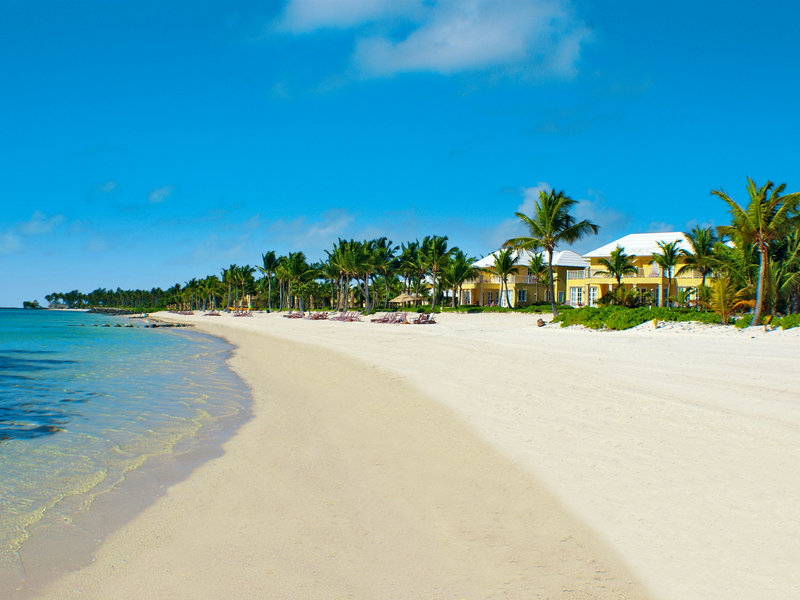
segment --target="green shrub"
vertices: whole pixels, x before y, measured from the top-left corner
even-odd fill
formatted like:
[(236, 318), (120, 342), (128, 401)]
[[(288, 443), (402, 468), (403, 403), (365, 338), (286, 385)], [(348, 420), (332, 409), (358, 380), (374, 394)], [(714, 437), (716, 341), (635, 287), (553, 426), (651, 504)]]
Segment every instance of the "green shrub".
[(585, 307), (559, 313), (553, 322), (560, 322), (562, 327), (573, 325), (583, 325), (590, 328), (597, 329), (622, 330), (631, 328), (652, 320), (676, 322), (687, 322), (691, 321), (707, 323), (719, 323), (719, 317), (712, 313), (695, 311), (690, 309), (649, 307), (629, 308), (615, 306)]
[(776, 327), (781, 327), (781, 329), (788, 329), (796, 327), (800, 327), (800, 314), (791, 314), (780, 317), (773, 318), (770, 322), (770, 324)]
[(749, 327), (752, 321), (752, 315), (745, 315), (734, 322), (735, 327), (742, 329)]

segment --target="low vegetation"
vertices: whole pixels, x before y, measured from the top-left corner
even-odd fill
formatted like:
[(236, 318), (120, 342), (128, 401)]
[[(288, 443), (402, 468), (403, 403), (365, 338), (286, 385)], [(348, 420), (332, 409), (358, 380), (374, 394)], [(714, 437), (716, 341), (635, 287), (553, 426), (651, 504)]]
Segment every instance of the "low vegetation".
[(622, 330), (629, 329), (650, 321), (684, 322), (721, 323), (719, 316), (713, 313), (689, 309), (654, 307), (629, 308), (618, 306), (604, 306), (599, 308), (585, 307), (563, 312), (554, 318), (552, 322), (560, 322), (562, 327), (574, 325), (582, 325), (589, 328), (596, 329)]

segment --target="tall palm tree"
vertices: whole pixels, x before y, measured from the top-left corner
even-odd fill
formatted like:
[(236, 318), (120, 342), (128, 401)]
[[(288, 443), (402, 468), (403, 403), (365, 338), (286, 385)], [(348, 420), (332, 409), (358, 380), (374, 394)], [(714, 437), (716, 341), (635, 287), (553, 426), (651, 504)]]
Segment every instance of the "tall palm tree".
[(612, 250), (608, 259), (604, 258), (599, 259), (598, 262), (605, 270), (596, 274), (615, 278), (617, 283), (616, 291), (621, 285), (621, 278), (627, 275), (636, 275), (638, 271), (633, 261), (633, 257), (625, 253), (623, 248), (618, 246)]
[(760, 188), (748, 177), (746, 182), (750, 201), (746, 209), (732, 200), (723, 190), (713, 190), (712, 193), (728, 204), (732, 219), (732, 224), (728, 226), (718, 226), (717, 233), (721, 236), (731, 236), (736, 243), (754, 245), (758, 253), (759, 261), (759, 268), (754, 311), (751, 326), (760, 325), (764, 302), (764, 295), (771, 244), (788, 233), (797, 223), (800, 218), (794, 213), (800, 200), (800, 192), (783, 195), (786, 185), (782, 184), (776, 187), (770, 180)]
[(417, 241), (401, 244), (401, 253), (399, 259), (400, 263), (399, 268), (405, 281), (405, 286), (404, 291), (410, 293), (412, 290), (412, 285), (414, 293), (419, 293), (419, 286), (426, 270), (423, 257), (421, 253), (420, 243)]
[(420, 252), (423, 258), (427, 271), (432, 277), (432, 310), (436, 308), (437, 282), (440, 274), (449, 260), (453, 250), (447, 248), (447, 243), (448, 237), (444, 236), (432, 235), (424, 238), (420, 248)]
[(505, 288), (506, 306), (511, 307), (508, 291), (508, 278), (517, 266), (520, 255), (511, 248), (507, 248), (498, 252), (494, 256), (494, 262), (491, 270), (500, 278), (501, 282), (500, 294), (502, 295)]
[(292, 292), (297, 289), (299, 285), (302, 281), (306, 281), (314, 276), (315, 272), (310, 268), (302, 251), (290, 252), (286, 259), (284, 267), (289, 287), (287, 292), (290, 299), (292, 298)]
[(227, 287), (227, 294), (225, 304), (226, 308), (230, 307), (233, 298), (232, 293), (232, 287), (235, 287), (236, 281), (236, 276), (235, 274), (238, 268), (237, 264), (232, 264), (221, 272), (221, 280)]
[(389, 298), (389, 276), (397, 266), (397, 260), (394, 253), (399, 249), (390, 241), (385, 237), (375, 240), (373, 258), (374, 267), (375, 271), (383, 277), (385, 284), (385, 292), (384, 307), (388, 306)]
[(275, 251), (271, 250), (262, 255), (262, 265), (257, 268), (267, 279), (268, 311), (268, 312), (272, 312), (271, 298), (271, 289), (272, 277), (280, 263)]
[(702, 285), (705, 286), (708, 275), (712, 272), (715, 260), (715, 253), (714, 248), (718, 240), (714, 231), (711, 227), (701, 228), (697, 226), (690, 231), (684, 234), (687, 241), (692, 250), (681, 249), (680, 253), (684, 260), (684, 263), (676, 273), (676, 277), (680, 276), (684, 273), (694, 270), (700, 272), (702, 276)]
[(668, 243), (660, 240), (657, 244), (662, 251), (659, 253), (653, 253), (652, 258), (653, 262), (657, 264), (662, 270), (667, 272), (667, 276), (668, 280), (666, 292), (663, 296), (663, 306), (668, 307), (670, 303), (669, 299), (674, 269), (677, 265), (681, 256), (677, 241)]
[(540, 285), (548, 286), (549, 274), (547, 263), (545, 261), (543, 253), (537, 252), (532, 254), (528, 251), (529, 263), (528, 270), (530, 275), (536, 279), (536, 286), (535, 291), (536, 293), (535, 300), (538, 301), (538, 291)]
[(591, 234), (596, 234), (599, 229), (597, 225), (587, 220), (577, 221), (569, 212), (578, 202), (570, 198), (562, 191), (551, 190), (550, 192), (540, 191), (539, 198), (535, 206), (533, 215), (529, 216), (520, 212), (514, 213), (529, 230), (529, 235), (510, 239), (503, 245), (528, 250), (537, 250), (542, 247), (547, 252), (548, 260), (548, 288), (552, 310), (555, 317), (558, 313), (556, 303), (552, 262), (554, 250), (560, 242), (571, 243), (581, 239), (585, 236)]
[(456, 308), (456, 299), (460, 297), (461, 290), (464, 283), (478, 275), (478, 269), (472, 266), (475, 259), (466, 255), (462, 250), (456, 249), (453, 253), (451, 259), (445, 268), (442, 274), (443, 283), (452, 291), (451, 307)]

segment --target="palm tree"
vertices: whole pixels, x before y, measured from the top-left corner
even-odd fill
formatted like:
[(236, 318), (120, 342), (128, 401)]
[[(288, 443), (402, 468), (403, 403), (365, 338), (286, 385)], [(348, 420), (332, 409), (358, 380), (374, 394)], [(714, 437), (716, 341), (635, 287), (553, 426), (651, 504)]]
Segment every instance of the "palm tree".
[(720, 275), (714, 277), (711, 282), (709, 298), (709, 305), (712, 310), (720, 316), (723, 325), (728, 324), (730, 317), (737, 308), (742, 305), (741, 299), (741, 291), (737, 291), (736, 287), (728, 276)]
[(417, 241), (401, 245), (400, 263), (399, 268), (405, 281), (405, 286), (404, 291), (411, 293), (413, 284), (415, 293), (418, 293), (421, 280), (424, 276), (425, 270), (425, 266), (423, 258), (421, 254), (420, 243)]
[(491, 270), (501, 279), (501, 285), (500, 294), (503, 295), (503, 289), (505, 289), (506, 303), (506, 307), (511, 307), (510, 300), (508, 294), (508, 276), (515, 270), (520, 255), (511, 248), (507, 248), (498, 252), (494, 256), (494, 262)]
[(751, 326), (760, 325), (764, 302), (764, 295), (771, 244), (782, 237), (797, 224), (799, 217), (793, 214), (800, 199), (800, 193), (782, 195), (786, 185), (782, 184), (774, 188), (774, 184), (770, 181), (760, 188), (748, 177), (747, 189), (750, 197), (747, 209), (743, 208), (733, 200), (722, 190), (713, 190), (712, 193), (728, 204), (732, 219), (732, 224), (728, 226), (718, 226), (717, 231), (719, 236), (731, 236), (737, 244), (754, 245), (759, 255), (759, 269), (754, 310)]
[(555, 317), (558, 313), (556, 305), (552, 262), (554, 250), (560, 242), (571, 243), (577, 241), (590, 234), (596, 234), (599, 226), (587, 220), (578, 221), (568, 212), (578, 203), (560, 191), (552, 190), (548, 193), (541, 190), (532, 217), (517, 211), (516, 215), (529, 230), (529, 236), (513, 238), (507, 241), (504, 245), (527, 250), (537, 250), (542, 247), (547, 251), (548, 259), (548, 288), (552, 310)]
[(653, 253), (652, 258), (653, 262), (657, 264), (662, 270), (667, 272), (667, 276), (668, 280), (666, 292), (663, 296), (663, 306), (668, 307), (669, 303), (670, 293), (673, 276), (673, 271), (681, 256), (680, 250), (678, 247), (678, 241), (674, 241), (669, 243), (662, 241), (656, 242), (662, 252), (658, 253)]
[(466, 281), (475, 277), (478, 275), (478, 269), (472, 266), (475, 259), (466, 255), (462, 250), (456, 249), (453, 253), (451, 259), (445, 268), (442, 274), (443, 283), (452, 291), (451, 307), (456, 307), (456, 297), (460, 298), (461, 288)]
[(617, 246), (610, 254), (610, 259), (602, 258), (597, 261), (606, 270), (597, 272), (598, 275), (613, 277), (616, 279), (617, 285), (615, 292), (621, 285), (621, 278), (627, 275), (636, 275), (638, 271), (633, 261), (633, 257), (625, 253), (623, 248)]
[(532, 254), (528, 252), (529, 262), (529, 268), (528, 266), (529, 275), (536, 279), (535, 298), (537, 302), (539, 298), (538, 294), (540, 285), (548, 286), (549, 276), (548, 267), (545, 261), (544, 256), (541, 252), (539, 252)]
[(431, 274), (433, 283), (432, 292), (432, 310), (435, 309), (437, 292), (437, 281), (441, 272), (446, 266), (452, 253), (452, 249), (448, 250), (447, 245), (448, 236), (426, 236), (423, 240), (420, 249), (427, 271)]
[(272, 277), (279, 265), (280, 264), (275, 251), (271, 250), (262, 255), (262, 265), (257, 268), (267, 279), (268, 311), (268, 312), (272, 312), (271, 298), (271, 289)]
[(800, 264), (800, 229), (797, 229), (778, 244), (775, 250), (776, 264), (771, 270), (774, 274), (776, 297), (773, 303), (773, 313), (777, 309), (778, 303), (782, 301), (787, 313), (796, 313), (800, 308)]
[(709, 227), (703, 228), (696, 226), (691, 231), (684, 234), (686, 239), (692, 250), (681, 249), (680, 253), (684, 260), (684, 264), (676, 273), (676, 277), (680, 276), (684, 273), (694, 270), (700, 272), (702, 276), (702, 285), (705, 286), (707, 277), (712, 271), (715, 259), (714, 247), (718, 240), (712, 228)]
[(307, 280), (316, 274), (309, 266), (306, 261), (306, 257), (302, 251), (290, 252), (286, 259), (284, 266), (289, 287), (287, 293), (290, 299), (292, 299), (292, 292), (297, 289), (300, 283)]
[(373, 262), (375, 271), (383, 277), (385, 284), (385, 292), (384, 307), (388, 306), (389, 298), (389, 277), (396, 267), (398, 262), (395, 256), (398, 247), (393, 245), (394, 244), (385, 237), (381, 237), (375, 241), (373, 253)]
[(221, 279), (224, 284), (227, 285), (227, 293), (225, 305), (227, 308), (231, 306), (232, 296), (231, 289), (235, 284), (236, 279), (235, 274), (238, 268), (237, 264), (232, 264), (221, 272)]

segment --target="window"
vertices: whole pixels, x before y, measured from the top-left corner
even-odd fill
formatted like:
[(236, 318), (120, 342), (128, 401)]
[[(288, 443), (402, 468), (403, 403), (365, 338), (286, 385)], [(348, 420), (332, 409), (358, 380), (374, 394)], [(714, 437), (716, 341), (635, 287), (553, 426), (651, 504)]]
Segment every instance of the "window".
[(583, 306), (583, 287), (569, 287), (570, 295), (570, 306)]
[(518, 296), (517, 301), (521, 303), (527, 302), (527, 290), (522, 289), (518, 291)]

